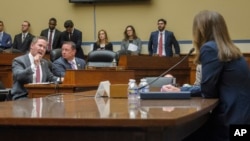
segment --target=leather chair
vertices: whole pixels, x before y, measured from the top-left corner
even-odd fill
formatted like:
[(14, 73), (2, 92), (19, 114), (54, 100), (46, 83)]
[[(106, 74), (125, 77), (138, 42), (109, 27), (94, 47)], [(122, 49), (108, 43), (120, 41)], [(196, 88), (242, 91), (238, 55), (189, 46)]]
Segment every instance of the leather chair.
[(89, 52), (87, 60), (87, 66), (96, 67), (112, 67), (113, 65), (112, 63), (115, 58), (116, 63), (117, 61), (117, 54), (115, 52), (108, 50), (97, 50), (95, 51)]
[(56, 48), (58, 49), (53, 49), (50, 53), (50, 58), (51, 62), (53, 62), (57, 59), (62, 56), (62, 52), (61, 48)]
[(173, 77), (160, 77), (158, 80), (157, 77), (145, 77), (144, 79), (148, 80), (147, 81), (147, 83), (152, 83), (150, 82), (155, 81), (151, 84), (149, 85), (152, 87), (162, 87), (163, 85), (170, 84), (175, 84), (176, 82), (175, 83), (175, 78)]

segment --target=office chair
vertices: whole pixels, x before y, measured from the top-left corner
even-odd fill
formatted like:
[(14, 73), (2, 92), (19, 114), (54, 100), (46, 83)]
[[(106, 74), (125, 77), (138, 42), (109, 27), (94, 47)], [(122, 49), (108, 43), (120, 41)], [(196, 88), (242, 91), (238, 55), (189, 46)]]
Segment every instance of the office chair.
[(51, 50), (50, 54), (50, 58), (51, 62), (53, 62), (57, 59), (62, 56), (62, 52), (61, 48), (59, 48)]
[(7, 97), (9, 97), (11, 90), (12, 89), (6, 89), (1, 81), (0, 82), (0, 103), (2, 101), (6, 101), (7, 99)]
[(23, 52), (17, 49), (11, 48), (9, 48), (2, 51), (5, 53), (21, 53)]
[(117, 62), (119, 62), (119, 60), (120, 56), (125, 55), (132, 55), (132, 51), (128, 50), (119, 50), (116, 52), (117, 56)]
[[(163, 85), (170, 84), (175, 84), (175, 78), (173, 77), (160, 77), (158, 80), (157, 77), (145, 77), (144, 79), (148, 80), (147, 81), (147, 83), (149, 83), (151, 87), (162, 87)], [(157, 80), (151, 84), (150, 83), (155, 80), (156, 78)]]
[(117, 54), (115, 52), (108, 50), (95, 50), (97, 51), (93, 51), (89, 52), (87, 60), (87, 66), (96, 67), (112, 67), (113, 64), (112, 63), (114, 59), (115, 59), (117, 63)]

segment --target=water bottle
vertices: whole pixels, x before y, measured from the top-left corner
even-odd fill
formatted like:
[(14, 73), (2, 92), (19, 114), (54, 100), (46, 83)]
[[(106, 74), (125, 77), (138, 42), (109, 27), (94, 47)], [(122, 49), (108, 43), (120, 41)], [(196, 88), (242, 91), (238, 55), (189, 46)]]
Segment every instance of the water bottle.
[(137, 99), (138, 92), (138, 88), (135, 80), (133, 79), (129, 79), (128, 88), (128, 98), (129, 100), (133, 100)]
[(144, 92), (149, 92), (149, 86), (146, 79), (141, 79), (140, 81), (139, 88), (141, 88), (139, 91), (139, 93)]
[(117, 65), (116, 59), (114, 58), (112, 62), (112, 67), (116, 67)]
[(129, 79), (128, 88), (128, 103), (129, 117), (132, 118), (136, 118), (138, 114), (138, 110), (140, 103), (139, 99), (138, 98), (138, 88), (135, 80), (133, 79)]

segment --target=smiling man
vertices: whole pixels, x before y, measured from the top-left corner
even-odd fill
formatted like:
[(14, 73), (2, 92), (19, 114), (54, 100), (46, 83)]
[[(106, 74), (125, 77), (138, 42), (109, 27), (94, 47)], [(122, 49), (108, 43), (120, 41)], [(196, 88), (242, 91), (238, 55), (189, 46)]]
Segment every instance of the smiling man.
[(48, 38), (40, 36), (42, 37), (37, 37), (33, 38), (33, 39), (30, 46), (30, 52), (27, 54), (21, 56), (14, 59), (12, 64), (13, 80), (13, 87), (11, 91), (11, 96), (12, 100), (22, 99), (27, 98), (28, 93), (26, 87), (25, 89), (24, 84), (31, 83), (52, 82), (59, 80), (59, 78), (53, 75), (48, 66), (48, 62), (44, 59), (43, 58), (44, 54), (45, 54), (48, 43), (47, 39)]

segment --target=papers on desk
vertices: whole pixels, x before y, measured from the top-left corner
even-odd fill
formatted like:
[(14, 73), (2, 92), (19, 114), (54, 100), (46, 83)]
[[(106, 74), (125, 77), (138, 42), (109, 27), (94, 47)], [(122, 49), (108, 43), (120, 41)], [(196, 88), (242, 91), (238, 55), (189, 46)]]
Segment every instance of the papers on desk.
[(108, 81), (101, 81), (99, 84), (95, 97), (98, 98), (96, 97), (101, 97), (106, 95), (106, 96), (110, 97), (110, 82)]
[(138, 47), (137, 45), (130, 43), (129, 42), (128, 50), (133, 51), (137, 51)]
[(38, 84), (36, 85), (43, 84), (52, 84), (49, 82), (41, 82), (39, 83), (30, 83), (27, 85), (35, 85)]

